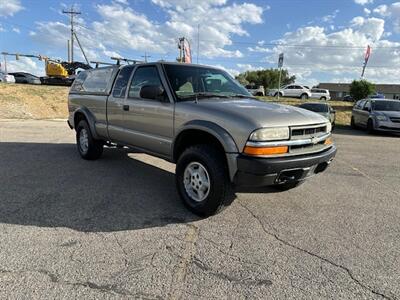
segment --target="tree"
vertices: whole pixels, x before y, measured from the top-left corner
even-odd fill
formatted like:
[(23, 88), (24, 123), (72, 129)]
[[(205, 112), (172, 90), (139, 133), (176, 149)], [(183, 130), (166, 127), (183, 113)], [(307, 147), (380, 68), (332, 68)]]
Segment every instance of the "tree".
[[(244, 85), (248, 84), (261, 85), (267, 89), (278, 88), (279, 80), (279, 69), (263, 69), (265, 70), (249, 71), (239, 74), (236, 78), (240, 83)], [(282, 70), (281, 86), (290, 84), (295, 82), (296, 78), (295, 76), (289, 76), (288, 70)]]
[(375, 85), (371, 83), (366, 80), (353, 80), (353, 81), (350, 86), (350, 95), (353, 97), (354, 101), (359, 101), (357, 100), (363, 99), (374, 93), (375, 93)]

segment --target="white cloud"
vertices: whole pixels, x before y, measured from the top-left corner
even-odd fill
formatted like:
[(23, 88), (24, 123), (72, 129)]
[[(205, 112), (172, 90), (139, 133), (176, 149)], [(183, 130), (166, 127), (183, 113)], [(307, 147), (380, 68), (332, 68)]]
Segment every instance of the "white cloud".
[(331, 32), (327, 32), (325, 28), (317, 26), (301, 27), (295, 31), (286, 33), (278, 42), (284, 45), (274, 47), (274, 53), (266, 57), (268, 62), (275, 65), (279, 53), (285, 52), (285, 66), (303, 82), (313, 78), (318, 78), (323, 73), (326, 77), (345, 78), (359, 78), (367, 44), (372, 46), (372, 53), (366, 73), (366, 78), (376, 82), (397, 82), (400, 74), (400, 70), (391, 68), (400, 64), (400, 42), (389, 41), (385, 39), (389, 34), (384, 32), (385, 21), (382, 19), (374, 18), (354, 17), (347, 27)]
[[(197, 43), (197, 29), (199, 23), (200, 43), (200, 56), (209, 58), (214, 57), (231, 57), (238, 58), (243, 56), (242, 52), (236, 49), (228, 49), (232, 44), (231, 37), (235, 35), (240, 36), (247, 36), (248, 32), (244, 29), (243, 24), (262, 24), (262, 15), (264, 8), (250, 3), (236, 4), (230, 4), (225, 0), (206, 0), (202, 1), (186, 0), (152, 0), (152, 3), (164, 11), (167, 17), (165, 22), (161, 23), (154, 22), (145, 15), (138, 12), (131, 7), (120, 4), (115, 0), (108, 4), (100, 4), (96, 6), (96, 10), (100, 16), (100, 20), (89, 24), (85, 24), (86, 29), (77, 25), (77, 31), (84, 47), (101, 52), (111, 49), (119, 52), (133, 50), (142, 52), (146, 51), (164, 55), (168, 53), (177, 53), (177, 38), (184, 36), (189, 40), (192, 46), (193, 57), (196, 55)], [(65, 46), (65, 38), (68, 34), (68, 26), (59, 22), (40, 22), (34, 36), (36, 40), (61, 48)]]
[(20, 59), (18, 60), (8, 60), (7, 64), (7, 68), (8, 72), (25, 72), (33, 74), (37, 76), (43, 76), (45, 75), (44, 66), (44, 62), (42, 62), (38, 60), (25, 57), (20, 57)]
[(253, 47), (249, 47), (247, 48), (249, 52), (268, 53), (274, 52), (273, 51), (273, 50), (269, 48), (257, 46)]
[(20, 34), (20, 32), (21, 32), (19, 28), (15, 27), (13, 27), (12, 30), (14, 32)]
[(361, 5), (371, 4), (375, 1), (373, 0), (354, 0), (355, 3)]
[(321, 18), (322, 22), (329, 23), (333, 23), (334, 20), (337, 16), (340, 11), (338, 9), (336, 10), (335, 10), (332, 14), (324, 16)]
[(7, 17), (12, 16), (24, 8), (21, 4), (20, 0), (1, 0), (0, 3), (0, 17)]
[(397, 33), (400, 33), (400, 2), (395, 2), (389, 5), (380, 5), (373, 10), (373, 12), (383, 17), (385, 17), (391, 20), (393, 27), (393, 31)]
[(371, 14), (371, 10), (367, 8), (364, 8), (364, 12), (366, 16), (369, 16)]

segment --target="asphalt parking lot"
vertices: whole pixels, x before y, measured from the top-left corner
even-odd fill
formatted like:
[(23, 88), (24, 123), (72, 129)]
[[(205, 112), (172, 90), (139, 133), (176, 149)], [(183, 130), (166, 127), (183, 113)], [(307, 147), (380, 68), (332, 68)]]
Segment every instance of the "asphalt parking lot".
[(101, 160), (90, 162), (81, 160), (75, 149), (74, 134), (63, 121), (19, 121), (1, 120), (0, 125), (0, 298), (50, 299), (59, 298), (99, 299), (104, 298), (175, 299), (324, 299), (400, 299), (400, 137), (375, 135), (371, 136), (360, 131), (338, 130), (334, 137), (338, 147), (337, 158), (327, 172), (311, 179), (299, 188), (287, 192), (239, 193), (236, 201), (221, 214), (202, 220), (189, 213), (181, 204), (174, 187), (174, 165), (149, 156), (115, 149), (106, 150)]

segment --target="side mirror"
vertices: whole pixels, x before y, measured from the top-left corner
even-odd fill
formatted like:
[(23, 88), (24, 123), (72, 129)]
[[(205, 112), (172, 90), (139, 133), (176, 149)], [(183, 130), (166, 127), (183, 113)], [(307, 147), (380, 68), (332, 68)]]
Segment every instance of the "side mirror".
[(336, 110), (332, 109), (331, 112), (334, 114), (336, 114)]
[(164, 100), (164, 96), (163, 98), (165, 92), (164, 88), (160, 85), (147, 85), (140, 88), (140, 97), (146, 99), (158, 100), (162, 101)]

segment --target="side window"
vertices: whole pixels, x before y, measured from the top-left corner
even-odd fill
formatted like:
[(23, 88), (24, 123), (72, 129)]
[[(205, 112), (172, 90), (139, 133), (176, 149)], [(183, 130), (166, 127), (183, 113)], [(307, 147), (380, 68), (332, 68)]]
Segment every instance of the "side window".
[(146, 67), (138, 67), (134, 74), (129, 90), (129, 98), (140, 98), (140, 91), (143, 86), (154, 85), (161, 86), (162, 84), (160, 80), (160, 79), (157, 68), (154, 66), (148, 66)]
[(113, 97), (118, 98), (124, 98), (126, 93), (128, 82), (130, 78), (133, 68), (133, 66), (128, 66), (121, 69), (117, 77), (116, 81), (114, 85), (113, 93)]
[(367, 101), (363, 109), (366, 111), (369, 111), (371, 108), (371, 102), (369, 101)]
[(294, 86), (289, 86), (285, 89), (294, 89)]
[(87, 77), (88, 71), (86, 71), (79, 73), (79, 74), (75, 79), (71, 88), (71, 91), (80, 92), (80, 91), (84, 91), (83, 84)]
[(365, 103), (365, 100), (361, 100), (360, 102), (359, 100), (359, 103), (357, 107), (357, 109), (362, 109)]
[(99, 93), (103, 93), (107, 91), (107, 87), (110, 79), (113, 73), (114, 68), (104, 68), (100, 69), (96, 69), (88, 71), (87, 72), (87, 77), (82, 86), (83, 86), (84, 91), (91, 92)]

